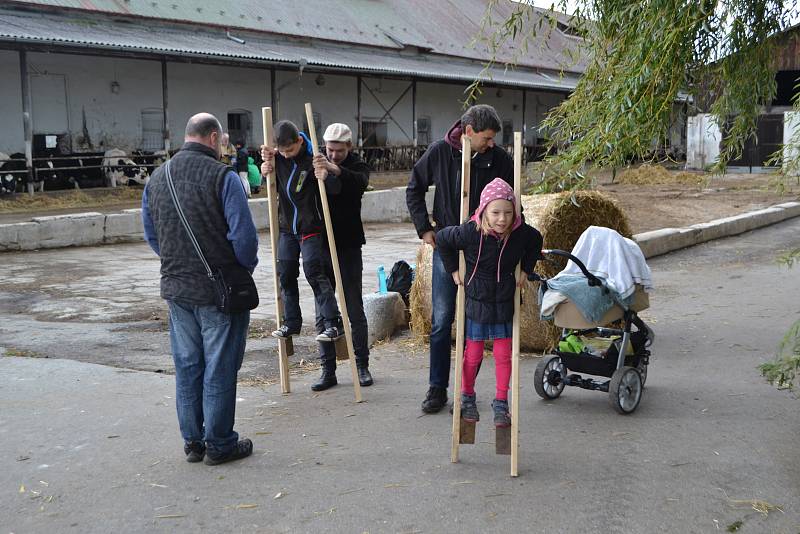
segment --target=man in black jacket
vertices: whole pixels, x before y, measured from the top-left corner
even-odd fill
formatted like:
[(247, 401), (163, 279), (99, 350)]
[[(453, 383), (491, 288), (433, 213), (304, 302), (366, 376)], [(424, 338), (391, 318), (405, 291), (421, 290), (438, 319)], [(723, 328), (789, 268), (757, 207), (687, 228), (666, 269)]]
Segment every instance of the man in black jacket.
[[(361, 246), (365, 244), (364, 230), (361, 218), (361, 199), (369, 183), (369, 166), (352, 152), (352, 132), (346, 124), (335, 123), (328, 126), (323, 136), (327, 156), (320, 154), (315, 158), (314, 165), (317, 178), (323, 179), (330, 175), (337, 176), (341, 185), (340, 194), (329, 196), (330, 212), (348, 314), (352, 331), (354, 349), (360, 386), (370, 386), (374, 382), (368, 368), (369, 360), (368, 331), (362, 296), (362, 275), (363, 267)], [(321, 344), (322, 376), (316, 387), (320, 390), (336, 385), (336, 357), (334, 345)], [(336, 285), (331, 262), (327, 264), (329, 279)], [(317, 313), (317, 324), (319, 328), (322, 317)]]
[[(513, 163), (511, 157), (500, 147), (495, 145), (494, 137), (501, 129), (501, 122), (495, 109), (487, 105), (477, 105), (469, 108), (447, 133), (444, 139), (434, 142), (414, 166), (406, 193), (408, 209), (419, 237), (434, 248), (432, 263), (432, 324), (430, 338), (430, 365), (429, 388), (421, 409), (427, 413), (437, 413), (447, 404), (447, 388), (449, 384), (451, 345), (451, 331), (455, 313), (456, 286), (449, 272), (445, 269), (436, 247), (436, 230), (460, 224), (461, 158), (461, 135), (470, 137), (472, 154), (469, 206), (470, 214), (478, 207), (482, 189), (497, 176), (513, 185)], [(431, 185), (436, 187), (431, 222), (425, 201), (425, 195)]]
[[(299, 333), (302, 325), (298, 283), (300, 254), (303, 258), (303, 268), (306, 278), (314, 293), (316, 306), (323, 319), (321, 331), (318, 331), (317, 341), (330, 344), (342, 335), (339, 312), (333, 288), (325, 270), (326, 253), (325, 230), (318, 182), (314, 175), (311, 141), (291, 121), (280, 121), (275, 126), (275, 138), (277, 152), (262, 146), (262, 174), (275, 171), (278, 192), (280, 237), (277, 254), (278, 272), (284, 305), (284, 315), (281, 328), (271, 333), (275, 337), (289, 337)], [(330, 194), (337, 194), (340, 189), (340, 183), (337, 176), (332, 174), (326, 177), (326, 185)]]

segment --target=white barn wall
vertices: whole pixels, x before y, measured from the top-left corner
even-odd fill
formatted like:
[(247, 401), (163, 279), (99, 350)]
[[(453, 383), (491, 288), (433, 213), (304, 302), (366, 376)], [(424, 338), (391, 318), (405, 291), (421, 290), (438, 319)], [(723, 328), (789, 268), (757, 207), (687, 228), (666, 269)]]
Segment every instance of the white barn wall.
[(0, 151), (9, 154), (17, 152), (24, 152), (24, 135), (22, 115), (22, 103), (19, 58), (18, 52), (0, 50), (0, 69), (3, 73), (2, 84), (0, 84), (0, 117), (3, 117), (3, 126), (0, 130)]
[[(141, 141), (141, 110), (147, 108), (161, 108), (161, 78), (160, 63), (153, 61), (59, 54), (29, 53), (28, 60), (30, 74), (55, 74), (64, 76), (66, 83), (66, 92), (68, 127), (72, 135), (72, 151), (89, 150), (88, 145), (81, 144), (84, 110), (86, 119), (86, 129), (95, 150), (105, 150), (111, 148), (120, 148), (127, 150), (138, 147)], [(48, 133), (36, 131), (37, 109), (42, 112), (34, 97), (32, 108), (34, 133)], [(119, 83), (119, 92), (115, 95), (110, 88), (113, 81)]]
[[(278, 71), (276, 73), (276, 112), (273, 113), (274, 121), (290, 120), (303, 130), (305, 118), (305, 103), (310, 102), (314, 112), (318, 114), (321, 124), (316, 125), (318, 132), (324, 132), (324, 128), (330, 123), (339, 122), (347, 124), (356, 136), (357, 124), (357, 110), (356, 77), (325, 74), (319, 79), (319, 73), (305, 72), (300, 76), (297, 71)], [(323, 142), (320, 137), (319, 144)]]
[(427, 116), (431, 118), (431, 142), (442, 139), (454, 122), (459, 119), (463, 112), (461, 102), (464, 97), (464, 86), (456, 84), (443, 84), (427, 82), (419, 82), (417, 86), (417, 117)]
[[(252, 132), (249, 144), (254, 147), (260, 145), (263, 139), (261, 113), (261, 107), (270, 105), (270, 70), (261, 68), (249, 68), (183, 63), (167, 63), (168, 93), (168, 107), (172, 149), (182, 146), (184, 129), (189, 117), (198, 112), (208, 112), (214, 114), (222, 124), (223, 128), (227, 131), (227, 113), (233, 110), (249, 110), (252, 115)], [(160, 102), (161, 86), (159, 80), (158, 93)]]
[[(395, 80), (376, 78), (362, 78), (365, 86), (362, 90), (362, 121), (377, 121), (382, 118), (387, 124), (387, 145), (412, 145), (414, 136), (412, 109), (412, 88), (407, 91), (391, 112), (391, 117), (385, 115), (384, 107), (388, 110), (410, 85), (412, 81), (404, 80)], [(374, 95), (369, 92), (366, 87), (370, 89)]]

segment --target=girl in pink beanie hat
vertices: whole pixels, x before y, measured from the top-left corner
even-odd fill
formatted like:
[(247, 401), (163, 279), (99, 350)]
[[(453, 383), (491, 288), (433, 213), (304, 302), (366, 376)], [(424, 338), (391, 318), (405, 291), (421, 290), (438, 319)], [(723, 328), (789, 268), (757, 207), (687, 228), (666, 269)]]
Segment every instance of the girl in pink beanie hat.
[[(465, 421), (474, 422), (479, 420), (474, 387), (477, 372), (483, 357), (484, 340), (493, 339), (493, 355), (495, 360), (496, 394), (493, 402), (494, 422), (497, 427), (509, 426), (508, 389), (511, 370), (511, 344), (515, 289), (524, 279), (524, 275), (532, 272), (541, 252), (542, 236), (537, 230), (523, 222), (517, 207), (513, 188), (501, 178), (496, 178), (482, 190), (478, 208), (468, 222), (461, 225), (445, 228), (437, 234), (437, 245), (445, 268), (451, 273), (456, 284), (463, 284), (458, 272), (458, 250), (464, 250), (467, 276), (465, 291), (466, 297), (466, 343), (463, 368), (462, 397), (462, 417)], [(515, 280), (515, 268), (520, 262), (523, 278)]]

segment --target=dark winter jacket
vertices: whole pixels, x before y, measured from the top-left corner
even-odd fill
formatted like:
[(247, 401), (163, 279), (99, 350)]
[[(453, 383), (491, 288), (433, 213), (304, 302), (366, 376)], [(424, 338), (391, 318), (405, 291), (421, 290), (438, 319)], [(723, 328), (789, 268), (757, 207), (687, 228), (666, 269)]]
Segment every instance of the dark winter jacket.
[[(320, 232), (324, 232), (325, 228), (322, 206), (319, 193), (319, 186), (313, 170), (313, 154), (310, 142), (305, 134), (301, 132), (304, 143), (296, 158), (288, 159), (277, 153), (275, 157), (275, 171), (279, 202), (279, 224), (281, 231), (297, 234), (306, 234)], [(340, 187), (339, 178), (329, 174), (326, 183), (326, 190), (329, 195), (338, 194)]]
[[(407, 203), (410, 215), (419, 237), (431, 230), (440, 230), (460, 223), (461, 166), (460, 121), (450, 129), (445, 138), (430, 145), (427, 150), (414, 166), (406, 192)], [(511, 158), (500, 146), (494, 146), (483, 154), (474, 153), (472, 157), (469, 204), (470, 216), (478, 206), (480, 194), (484, 187), (496, 177), (502, 178), (513, 186), (513, 163)], [(431, 185), (436, 187), (432, 216), (437, 227), (431, 225), (425, 200), (425, 195)]]
[(437, 246), (446, 271), (451, 273), (458, 270), (458, 250), (464, 250), (466, 269), (465, 283), (466, 306), (466, 316), (473, 321), (490, 324), (507, 322), (513, 319), (513, 299), (516, 286), (514, 272), (516, 266), (521, 260), (521, 267), (524, 272), (531, 273), (541, 254), (542, 236), (537, 230), (526, 224), (522, 224), (510, 234), (506, 243), (492, 235), (482, 236), (474, 219), (461, 225), (444, 228), (437, 233)]
[(350, 152), (346, 158), (338, 165), (341, 170), (339, 181), (341, 185), (339, 194), (334, 194), (337, 188), (325, 186), (329, 191), (329, 203), (333, 228), (337, 249), (359, 247), (365, 243), (364, 231), (361, 216), (361, 202), (363, 194), (369, 184), (370, 167), (357, 154)]

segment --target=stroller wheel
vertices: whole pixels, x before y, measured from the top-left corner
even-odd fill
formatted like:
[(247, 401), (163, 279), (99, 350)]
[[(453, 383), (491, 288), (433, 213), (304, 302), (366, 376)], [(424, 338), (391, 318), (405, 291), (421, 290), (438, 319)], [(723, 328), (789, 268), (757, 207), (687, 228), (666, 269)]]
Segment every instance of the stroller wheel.
[(629, 366), (624, 366), (613, 373), (609, 386), (609, 401), (616, 411), (622, 414), (631, 414), (637, 407), (641, 398), (643, 387), (642, 377), (637, 369)]
[(534, 376), (534, 384), (537, 394), (544, 399), (555, 399), (561, 394), (565, 386), (566, 369), (559, 356), (555, 355), (551, 355), (542, 359), (537, 366)]

